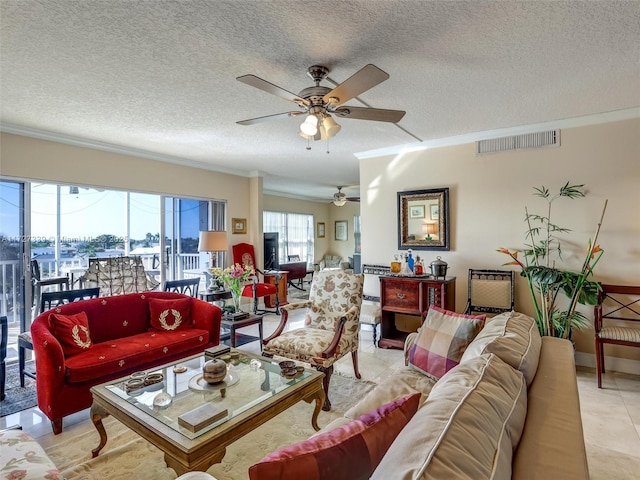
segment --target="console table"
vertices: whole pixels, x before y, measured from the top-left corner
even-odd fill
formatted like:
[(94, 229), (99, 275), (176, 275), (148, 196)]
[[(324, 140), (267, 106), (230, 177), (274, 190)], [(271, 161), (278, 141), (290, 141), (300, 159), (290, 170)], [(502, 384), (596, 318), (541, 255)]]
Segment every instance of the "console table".
[(442, 308), (453, 311), (455, 310), (455, 277), (435, 278), (428, 276), (421, 277), (401, 276), (380, 276), (380, 297), (382, 314), (381, 321), (381, 337), (377, 346), (384, 348), (403, 348), (405, 340), (409, 333), (397, 329), (395, 319), (397, 313), (406, 315), (419, 316), (422, 323), (425, 319), (430, 305), (436, 305)]

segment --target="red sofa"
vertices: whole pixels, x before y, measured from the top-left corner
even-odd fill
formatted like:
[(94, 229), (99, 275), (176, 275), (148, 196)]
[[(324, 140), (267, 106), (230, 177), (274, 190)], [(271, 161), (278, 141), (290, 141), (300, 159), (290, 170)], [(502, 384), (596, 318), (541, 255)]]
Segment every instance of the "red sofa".
[[(33, 320), (31, 331), (36, 361), (36, 379), (38, 407), (51, 420), (55, 435), (62, 432), (62, 417), (92, 406), (91, 387), (137, 371), (144, 370), (191, 355), (201, 352), (206, 348), (219, 344), (220, 334), (221, 311), (218, 307), (203, 301), (177, 293), (153, 291), (98, 298), (70, 303), (43, 313)], [(92, 345), (86, 351), (65, 357), (62, 345), (56, 337), (50, 317), (53, 312), (64, 315), (73, 315), (85, 311)], [(151, 328), (150, 299), (179, 299), (190, 298), (190, 323), (184, 328), (168, 331), (161, 331)]]

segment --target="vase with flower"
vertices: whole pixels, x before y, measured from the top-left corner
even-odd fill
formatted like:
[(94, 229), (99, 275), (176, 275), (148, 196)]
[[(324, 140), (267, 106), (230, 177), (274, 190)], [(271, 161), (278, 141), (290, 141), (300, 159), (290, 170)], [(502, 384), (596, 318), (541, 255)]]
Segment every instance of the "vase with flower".
[(234, 309), (235, 313), (240, 311), (240, 301), (245, 284), (255, 273), (252, 267), (246, 265), (244, 266), (237, 263), (224, 269), (217, 267), (210, 269), (210, 273), (218, 277), (223, 282), (224, 286), (230, 290), (232, 296)]

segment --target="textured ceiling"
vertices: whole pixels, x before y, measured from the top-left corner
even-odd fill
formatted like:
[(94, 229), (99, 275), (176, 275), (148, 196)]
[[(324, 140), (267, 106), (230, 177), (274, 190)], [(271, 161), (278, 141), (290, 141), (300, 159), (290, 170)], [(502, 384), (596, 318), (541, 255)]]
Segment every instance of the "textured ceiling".
[[(370, 62), (390, 74), (390, 79), (359, 96), (372, 107), (407, 111), (399, 126), (425, 141), (560, 120), (640, 106), (640, 1), (423, 1), (401, 0), (250, 1), (0, 0), (0, 95), (2, 128), (6, 131), (61, 135), (121, 147), (160, 158), (243, 175), (264, 175), (264, 190), (312, 198), (330, 198), (337, 185), (358, 185), (358, 153), (415, 143), (416, 139), (393, 124), (340, 118), (341, 132), (330, 142), (328, 155), (325, 142), (312, 142), (312, 150), (306, 151), (307, 142), (297, 135), (300, 117), (242, 127), (236, 121), (289, 111), (296, 105), (236, 81), (239, 75), (254, 74), (294, 93), (314, 84), (305, 74), (310, 65), (321, 64), (330, 68), (329, 77), (339, 83)], [(344, 190), (349, 196), (358, 193), (356, 187)], [(346, 103), (363, 106), (356, 99)]]

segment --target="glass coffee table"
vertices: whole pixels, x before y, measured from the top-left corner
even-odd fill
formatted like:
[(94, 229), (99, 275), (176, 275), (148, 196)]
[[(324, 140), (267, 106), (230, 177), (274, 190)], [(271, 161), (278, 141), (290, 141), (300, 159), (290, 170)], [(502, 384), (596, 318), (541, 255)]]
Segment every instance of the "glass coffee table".
[(221, 384), (210, 385), (202, 379), (202, 367), (209, 358), (203, 354), (190, 357), (156, 368), (92, 387), (93, 400), (91, 418), (100, 436), (100, 443), (92, 452), (95, 458), (107, 443), (107, 434), (101, 419), (111, 415), (164, 452), (167, 466), (174, 469), (178, 475), (195, 470), (206, 471), (211, 465), (221, 462), (227, 446), (301, 400), (316, 403), (311, 418), (312, 427), (318, 431), (317, 419), (325, 398), (323, 386), (323, 374), (314, 370), (299, 368), (293, 377), (284, 377), (278, 364), (272, 359), (233, 349), (223, 358), (227, 363), (227, 375)]

